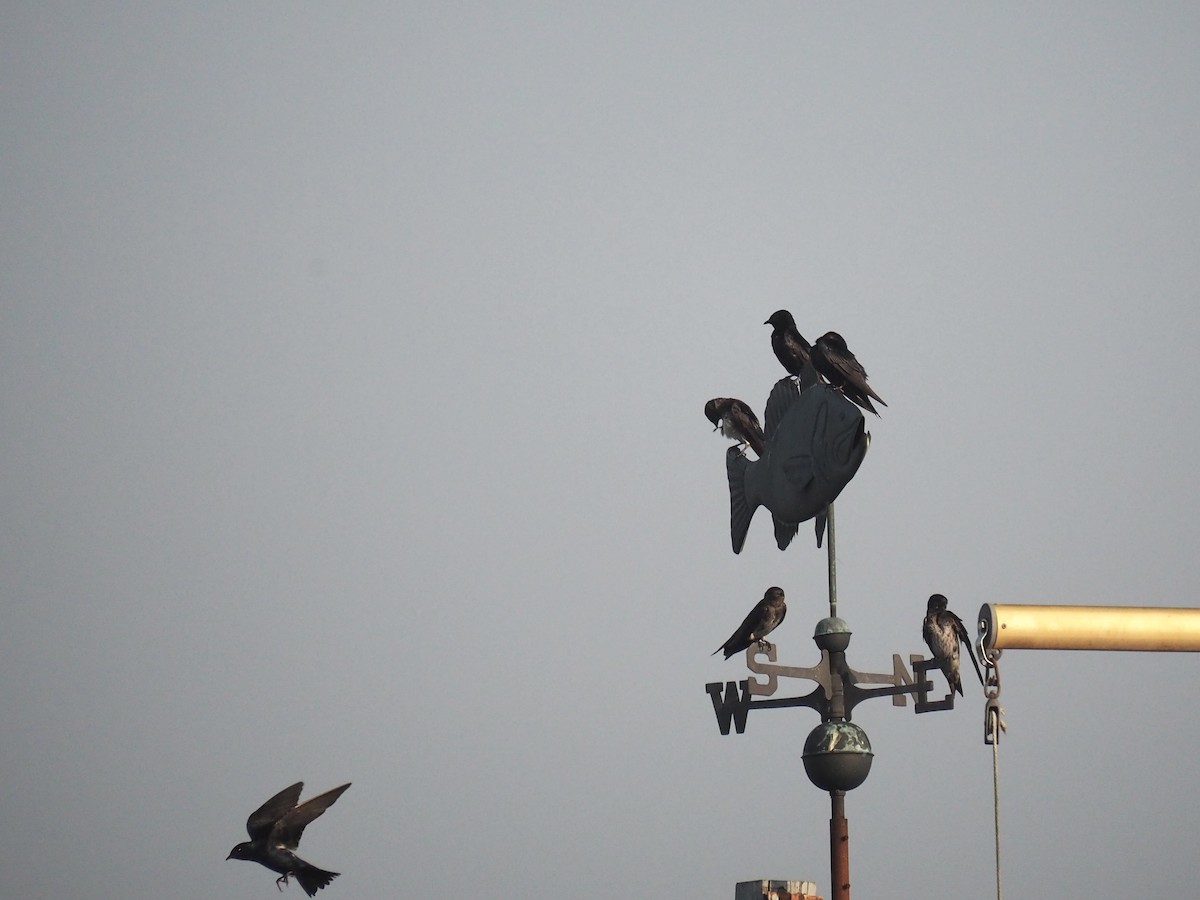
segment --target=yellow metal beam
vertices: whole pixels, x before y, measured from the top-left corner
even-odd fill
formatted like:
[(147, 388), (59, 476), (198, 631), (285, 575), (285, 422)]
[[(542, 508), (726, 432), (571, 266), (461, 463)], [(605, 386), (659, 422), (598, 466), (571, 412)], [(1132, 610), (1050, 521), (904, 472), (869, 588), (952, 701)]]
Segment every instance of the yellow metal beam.
[(1041, 649), (1163, 651), (1200, 651), (1200, 609), (1188, 608), (983, 604), (979, 614), (978, 627), (985, 649)]

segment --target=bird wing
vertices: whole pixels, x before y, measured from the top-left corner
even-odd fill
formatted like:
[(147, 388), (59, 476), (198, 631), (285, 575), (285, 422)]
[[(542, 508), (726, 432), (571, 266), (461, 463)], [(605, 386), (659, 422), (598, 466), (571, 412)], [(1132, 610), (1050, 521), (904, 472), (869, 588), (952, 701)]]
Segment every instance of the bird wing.
[[(934, 658), (941, 662), (952, 659), (957, 654), (958, 640), (952, 624), (946, 618), (947, 610), (939, 613), (927, 615), (923, 623), (922, 635)], [(953, 618), (953, 613), (948, 614)]]
[(303, 782), (298, 782), (281, 791), (267, 801), (250, 815), (246, 825), (248, 834), (253, 841), (268, 835), (278, 820), (295, 807), (299, 799), (303, 786)]
[(751, 635), (756, 633), (760, 622), (763, 618), (767, 601), (765, 599), (760, 601), (747, 615), (741, 624), (716, 653), (724, 650), (726, 659), (738, 652), (747, 648), (751, 640)]
[(980, 682), (982, 686), (986, 687), (985, 681), (973, 651), (972, 642), (969, 634), (963, 622), (959, 616), (951, 611), (947, 610), (947, 612), (952, 619), (955, 633), (957, 637), (966, 647)]
[(811, 352), (811, 346), (798, 331), (792, 331), (790, 330), (784, 333), (784, 343), (791, 355), (797, 360), (801, 362), (807, 362)]
[(347, 783), (310, 799), (289, 811), (276, 823), (271, 833), (272, 842), (294, 850), (298, 845), (305, 827), (332, 805), (351, 784)]
[(734, 417), (738, 429), (754, 451), (761, 458), (765, 450), (765, 444), (763, 432), (757, 416), (749, 406), (743, 402), (735, 399), (730, 402), (729, 415)]
[[(851, 385), (866, 397), (872, 397), (887, 407), (886, 402), (868, 384), (866, 371), (853, 354), (848, 351), (842, 353), (836, 352), (825, 352), (825, 358), (828, 364), (837, 371), (847, 384)], [(868, 399), (864, 405), (870, 409)]]
[(752, 629), (751, 624), (755, 611), (752, 611), (734, 632), (712, 655), (723, 651), (726, 659), (749, 646), (749, 635)]
[(787, 330), (780, 335), (778, 343), (772, 342), (777, 357), (789, 373), (795, 376), (799, 376), (810, 357), (811, 347), (800, 333)]
[(749, 640), (752, 634), (754, 639), (761, 639), (781, 623), (786, 612), (786, 607), (775, 598), (763, 597), (747, 616), (738, 632)]
[(954, 632), (960, 641), (966, 644), (970, 645), (970, 637), (961, 618), (951, 610), (947, 609), (944, 614), (949, 618)]
[(768, 627), (764, 629), (764, 634), (774, 630), (783, 622), (786, 615), (787, 609), (786, 605), (782, 597), (771, 603), (770, 608), (770, 615), (772, 620)]

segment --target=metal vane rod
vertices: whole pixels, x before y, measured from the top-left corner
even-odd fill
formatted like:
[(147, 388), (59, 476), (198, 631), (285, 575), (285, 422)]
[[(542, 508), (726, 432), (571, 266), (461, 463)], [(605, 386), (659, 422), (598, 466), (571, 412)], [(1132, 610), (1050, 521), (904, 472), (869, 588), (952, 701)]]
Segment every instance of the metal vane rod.
[(827, 508), (827, 521), (826, 525), (827, 537), (828, 577), (830, 612), (830, 617), (837, 617), (837, 585), (836, 562), (836, 549), (834, 504), (830, 503)]
[[(831, 888), (833, 900), (849, 900), (850, 896), (848, 820), (845, 815), (845, 791), (834, 790), (830, 792), (831, 802), (830, 835), (830, 860)], [(836, 536), (834, 506), (830, 503), (826, 511), (826, 525), (830, 619), (838, 616), (837, 601)], [(843, 679), (840, 671), (832, 674), (828, 714), (832, 721), (844, 721), (846, 716)], [(844, 654), (838, 653), (839, 660), (844, 666)]]

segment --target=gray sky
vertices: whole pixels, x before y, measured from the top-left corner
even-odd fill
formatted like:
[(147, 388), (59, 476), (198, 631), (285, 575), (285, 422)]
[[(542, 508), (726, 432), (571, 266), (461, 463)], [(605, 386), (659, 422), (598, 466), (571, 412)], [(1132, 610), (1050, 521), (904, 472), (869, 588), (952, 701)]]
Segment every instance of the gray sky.
[[(825, 564), (808, 528), (781, 554), (760, 512), (741, 557), (730, 553), (723, 449), (700, 412), (710, 396), (739, 396), (760, 410), (780, 370), (762, 320), (786, 306), (808, 336), (841, 331), (888, 402), (865, 463), (837, 505), (841, 612), (853, 627), (852, 666), (886, 672), (893, 652), (918, 653), (925, 598), (940, 590), (969, 622), (983, 602), (1196, 604), (1195, 349), (1200, 338), (1200, 9), (1186, 4), (971, 5), (453, 4), (40, 4), (10, 5), (0, 29), (0, 357), (3, 627), (0, 631), (0, 897), (53, 899), (276, 897), (267, 870), (223, 860), (252, 808), (295, 779), (311, 794), (350, 780), (355, 786), (305, 835), (302, 856), (343, 874), (325, 897), (430, 897), (483, 889), (496, 897), (730, 897), (739, 879), (813, 878), (828, 897), (827, 796), (807, 783), (799, 756), (812, 711), (755, 713), (744, 736), (720, 737), (703, 684), (745, 675), (742, 660), (710, 656), (769, 584), (786, 588), (791, 614), (775, 635), (783, 663), (813, 664), (812, 626), (824, 613)], [(1196, 656), (1011, 652), (1002, 662), (1009, 732), (999, 753), (1005, 891), (1015, 897), (1187, 896), (1196, 890)], [(856, 897), (993, 897), (992, 775), (977, 684), (957, 711), (918, 717), (877, 700), (856, 710), (877, 754), (869, 780), (848, 798)]]

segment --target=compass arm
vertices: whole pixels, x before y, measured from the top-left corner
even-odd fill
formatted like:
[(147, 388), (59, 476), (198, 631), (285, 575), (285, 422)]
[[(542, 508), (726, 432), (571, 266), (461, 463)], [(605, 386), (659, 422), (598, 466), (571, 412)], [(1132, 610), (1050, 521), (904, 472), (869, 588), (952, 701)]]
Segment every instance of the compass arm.
[(845, 691), (845, 704), (847, 717), (849, 721), (851, 710), (861, 702), (877, 697), (892, 696), (907, 694), (927, 693), (933, 686), (929, 681), (910, 684), (900, 684), (877, 688), (866, 689), (851, 685), (847, 685)]

